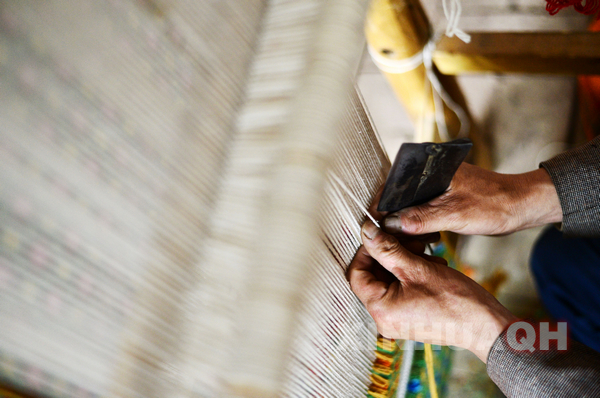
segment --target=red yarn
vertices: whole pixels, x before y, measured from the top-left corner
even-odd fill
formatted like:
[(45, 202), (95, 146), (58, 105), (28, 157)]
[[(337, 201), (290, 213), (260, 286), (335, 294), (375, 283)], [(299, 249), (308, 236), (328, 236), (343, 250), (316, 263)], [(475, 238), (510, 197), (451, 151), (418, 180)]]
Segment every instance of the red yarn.
[(547, 4), (545, 9), (551, 14), (549, 15), (554, 15), (564, 8), (571, 6), (573, 6), (576, 11), (585, 15), (591, 15), (597, 12), (600, 8), (600, 0), (546, 0)]

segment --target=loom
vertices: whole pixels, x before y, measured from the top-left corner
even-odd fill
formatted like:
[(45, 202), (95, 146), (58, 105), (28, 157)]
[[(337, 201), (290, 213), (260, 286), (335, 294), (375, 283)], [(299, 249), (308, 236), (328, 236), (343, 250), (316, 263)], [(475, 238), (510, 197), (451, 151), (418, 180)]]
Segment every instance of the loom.
[(356, 0), (209, 0), (51, 0), (0, 2), (0, 159), (0, 319), (0, 380), (6, 394), (57, 397), (272, 397), (363, 397), (371, 384), (377, 334), (371, 318), (347, 285), (344, 272), (360, 243), (360, 227), (373, 194), (385, 180), (390, 164), (352, 81), (363, 49), (363, 25), (367, 2)]

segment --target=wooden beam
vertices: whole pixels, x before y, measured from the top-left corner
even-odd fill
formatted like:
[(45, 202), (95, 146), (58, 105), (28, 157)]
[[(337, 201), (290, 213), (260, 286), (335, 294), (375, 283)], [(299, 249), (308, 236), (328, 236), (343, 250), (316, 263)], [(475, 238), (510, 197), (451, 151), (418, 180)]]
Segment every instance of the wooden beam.
[(600, 74), (600, 32), (567, 32), (527, 33), (508, 33), (493, 32), (489, 33), (470, 33), (472, 40), (467, 44), (455, 37), (450, 38), (444, 37), (438, 44), (433, 56), (434, 62), (442, 73), (450, 75), (487, 72), (500, 73), (536, 73), (569, 75), (588, 74)]

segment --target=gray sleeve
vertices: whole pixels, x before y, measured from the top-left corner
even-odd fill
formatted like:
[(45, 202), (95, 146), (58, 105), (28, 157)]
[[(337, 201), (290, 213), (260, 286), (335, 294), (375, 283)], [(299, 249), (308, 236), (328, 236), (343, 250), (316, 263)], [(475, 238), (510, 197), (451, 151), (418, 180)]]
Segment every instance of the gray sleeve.
[(557, 190), (563, 213), (563, 222), (562, 229), (566, 236), (600, 237), (600, 136), (592, 141), (574, 150), (568, 151), (540, 164), (549, 174)]
[(527, 351), (516, 351), (507, 346), (506, 331), (495, 342), (488, 357), (487, 366), (487, 371), (490, 377), (508, 398), (526, 398), (541, 397), (545, 398), (588, 397), (600, 397), (600, 353), (574, 341), (570, 341), (568, 351), (535, 351), (531, 353)]

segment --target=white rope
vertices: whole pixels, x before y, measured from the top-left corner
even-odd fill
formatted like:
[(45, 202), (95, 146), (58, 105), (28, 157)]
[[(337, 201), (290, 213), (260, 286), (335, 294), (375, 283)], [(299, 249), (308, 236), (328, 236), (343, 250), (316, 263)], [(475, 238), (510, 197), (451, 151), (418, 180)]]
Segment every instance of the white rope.
[[(460, 0), (443, 0), (442, 3), (445, 16), (448, 22), (445, 34), (449, 37), (457, 36), (461, 40), (466, 43), (469, 43), (471, 40), (471, 36), (462, 30), (458, 28), (458, 24), (462, 10)], [(448, 6), (448, 1), (450, 3)]]
[(433, 69), (432, 55), (435, 49), (435, 41), (431, 40), (425, 46), (422, 51), (408, 58), (399, 60), (392, 60), (380, 54), (377, 50), (370, 46), (368, 48), (369, 53), (377, 67), (384, 72), (396, 74), (405, 73), (416, 68), (423, 63), (426, 69), (426, 74), (433, 90), (433, 94), (435, 118), (441, 140), (449, 142), (450, 138), (445, 121), (443, 102), (457, 115), (460, 122), (460, 129), (457, 138), (467, 137), (470, 127), (470, 123), (466, 114), (460, 105), (457, 104), (445, 91)]
[(470, 123), (468, 118), (462, 107), (453, 100), (444, 89), (433, 69), (432, 55), (435, 49), (435, 41), (431, 40), (423, 49), (423, 59), (428, 79), (433, 89), (434, 108), (436, 121), (440, 138), (444, 141), (450, 140), (445, 121), (444, 111), (442, 101), (455, 113), (458, 118), (460, 123), (460, 128), (456, 138), (463, 138), (467, 136), (470, 128)]
[[(434, 71), (433, 70), (432, 55), (435, 45), (431, 40), (425, 47), (423, 51), (424, 55), (424, 63), (426, 70), (426, 74), (433, 90), (432, 92), (434, 111), (435, 119), (439, 134), (442, 141), (450, 141), (450, 137), (448, 132), (444, 113), (443, 100), (440, 92), (444, 91)], [(462, 121), (461, 126), (462, 128)]]
[(391, 59), (379, 53), (376, 49), (369, 45), (368, 47), (368, 51), (373, 61), (379, 69), (387, 73), (399, 74), (408, 72), (414, 69), (423, 63), (423, 53), (422, 51), (408, 58), (400, 59)]

